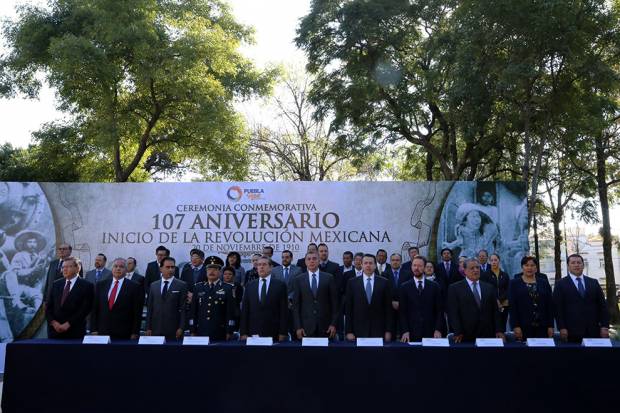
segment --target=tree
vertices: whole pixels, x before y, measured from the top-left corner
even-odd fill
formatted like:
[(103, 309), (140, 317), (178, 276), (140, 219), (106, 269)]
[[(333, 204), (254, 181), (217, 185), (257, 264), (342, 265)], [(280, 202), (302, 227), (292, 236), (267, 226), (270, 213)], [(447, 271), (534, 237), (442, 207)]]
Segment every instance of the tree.
[(112, 170), (114, 181), (122, 182), (132, 179), (138, 168), (148, 172), (161, 171), (161, 167), (182, 165), (191, 158), (225, 175), (236, 176), (234, 166), (247, 147), (248, 134), (241, 118), (232, 105), (236, 99), (267, 93), (275, 71), (258, 72), (238, 51), (240, 44), (252, 41), (250, 29), (235, 22), (227, 5), (219, 0), (193, 0), (180, 2), (169, 0), (103, 0), (92, 2), (77, 0), (52, 0), (48, 9), (26, 6), (19, 9), (19, 19), (6, 25), (3, 33), (11, 52), (0, 60), (0, 89), (8, 97), (20, 92), (35, 97), (41, 85), (36, 75), (43, 73), (46, 82), (57, 90), (61, 109), (73, 117), (72, 127), (88, 145), (98, 149), (99, 164)]
[(618, 307), (618, 301), (612, 254), (613, 238), (611, 233), (610, 206), (614, 191), (620, 183), (620, 129), (619, 118), (616, 113), (612, 113), (608, 119), (608, 127), (595, 133), (593, 138), (589, 136), (583, 138), (584, 143), (589, 146), (588, 154), (592, 154), (595, 156), (584, 156), (572, 158), (574, 166), (582, 173), (587, 175), (596, 180), (596, 184), (602, 220), (602, 225), (600, 232), (603, 242), (603, 254), (606, 279), (606, 294), (608, 307), (612, 321), (620, 322), (620, 311)]
[(259, 124), (254, 128), (251, 141), (250, 166), (251, 175), (263, 180), (288, 180), (309, 181), (344, 180), (352, 178), (362, 170), (368, 175), (379, 169), (382, 164), (377, 164), (370, 155), (376, 147), (360, 136), (353, 142), (345, 139), (333, 131), (323, 117), (315, 117), (316, 109), (308, 100), (308, 91), (312, 78), (291, 68), (282, 79), (273, 98), (268, 103), (268, 107), (273, 113), (273, 120), (269, 125)]

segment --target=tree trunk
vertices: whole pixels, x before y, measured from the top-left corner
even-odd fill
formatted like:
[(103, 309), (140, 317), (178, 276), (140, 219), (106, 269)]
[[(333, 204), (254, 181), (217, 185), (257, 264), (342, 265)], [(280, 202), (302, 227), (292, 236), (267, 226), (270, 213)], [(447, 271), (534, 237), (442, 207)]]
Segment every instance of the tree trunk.
[(537, 219), (535, 213), (535, 207), (533, 210), (534, 215), (532, 218), (533, 227), (534, 233), (534, 254), (537, 259), (540, 260), (539, 243), (538, 231), (537, 224)]
[(562, 213), (560, 208), (552, 216), (553, 225), (554, 243), (554, 255), (555, 277), (556, 282), (562, 278), (562, 270), (561, 265), (562, 263), (561, 256), (562, 232), (560, 226), (562, 219)]
[(606, 291), (607, 303), (610, 315), (611, 321), (615, 323), (620, 322), (620, 313), (618, 305), (612, 255), (612, 241), (610, 225), (609, 204), (607, 178), (607, 174), (605, 162), (605, 156), (603, 144), (601, 137), (596, 137), (596, 144), (597, 176), (597, 183), (600, 205), (601, 203), (602, 223), (603, 250), (606, 287)]
[(433, 165), (434, 163), (432, 155), (430, 152), (427, 152), (426, 161), (426, 177), (427, 181), (433, 181)]

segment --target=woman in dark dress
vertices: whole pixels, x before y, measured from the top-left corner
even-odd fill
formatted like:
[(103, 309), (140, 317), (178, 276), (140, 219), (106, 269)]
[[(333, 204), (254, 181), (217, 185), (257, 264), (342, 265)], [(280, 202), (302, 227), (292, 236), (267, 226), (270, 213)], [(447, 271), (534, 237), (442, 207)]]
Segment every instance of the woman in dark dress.
[(534, 257), (526, 256), (521, 261), (523, 275), (510, 281), (509, 290), (510, 309), (511, 323), (515, 337), (519, 341), (524, 341), (528, 338), (552, 338), (554, 332), (553, 323), (552, 290), (547, 280), (537, 274), (538, 264)]
[(234, 268), (235, 272), (235, 281), (240, 284), (243, 284), (245, 277), (245, 269), (241, 265), (241, 257), (239, 253), (234, 251), (229, 252), (225, 261), (225, 266), (229, 266)]
[(499, 255), (494, 253), (489, 258), (490, 270), (482, 274), (481, 275), (480, 280), (491, 284), (495, 287), (497, 295), (498, 306), (502, 319), (502, 325), (505, 330), (509, 312), (508, 288), (509, 288), (510, 277), (505, 271), (501, 270)]
[(229, 266), (223, 267), (222, 274), (223, 272), (222, 278), (223, 282), (231, 285), (233, 293), (233, 297), (235, 300), (235, 326), (238, 330), (239, 326), (240, 310), (240, 306), (243, 296), (244, 290), (240, 283), (235, 280), (235, 269)]

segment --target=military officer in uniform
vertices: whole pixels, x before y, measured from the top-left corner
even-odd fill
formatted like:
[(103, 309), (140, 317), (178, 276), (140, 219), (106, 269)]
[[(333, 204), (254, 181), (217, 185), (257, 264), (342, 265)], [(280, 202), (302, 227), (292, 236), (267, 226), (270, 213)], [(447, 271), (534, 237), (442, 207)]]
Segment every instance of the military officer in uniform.
[(210, 256), (205, 261), (206, 265), (207, 277), (206, 281), (198, 283), (194, 286), (194, 292), (191, 305), (191, 329), (192, 335), (203, 336), (208, 336), (211, 341), (222, 341), (230, 339), (235, 329), (235, 300), (233, 296), (232, 287), (220, 279), (220, 270), (224, 263), (218, 256)]

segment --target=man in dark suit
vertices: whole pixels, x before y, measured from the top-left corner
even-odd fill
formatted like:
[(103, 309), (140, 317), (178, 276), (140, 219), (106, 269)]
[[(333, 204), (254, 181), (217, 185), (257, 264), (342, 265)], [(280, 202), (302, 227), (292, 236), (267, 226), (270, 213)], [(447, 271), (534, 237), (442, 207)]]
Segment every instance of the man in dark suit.
[[(45, 295), (44, 300), (46, 300), (50, 293), (53, 283), (57, 280), (63, 278), (62, 265), (63, 261), (70, 256), (72, 252), (72, 248), (70, 244), (62, 243), (57, 248), (57, 254), (58, 258), (51, 261), (47, 272), (45, 290)], [(80, 269), (79, 275), (83, 275), (82, 268)]]
[[(161, 245), (157, 247), (155, 252), (156, 256), (156, 260), (148, 263), (146, 271), (144, 276), (145, 278), (145, 291), (148, 293), (150, 290), (150, 285), (161, 278), (160, 265), (163, 259), (170, 256), (170, 252), (165, 246)], [(179, 276), (179, 269), (176, 267), (174, 275), (177, 279)]]
[(48, 324), (48, 337), (58, 339), (82, 339), (86, 332), (86, 319), (92, 308), (94, 293), (94, 286), (89, 282), (78, 276), (80, 265), (79, 259), (72, 257), (66, 257), (63, 261), (63, 279), (56, 280), (53, 284), (48, 297), (45, 311)]
[(480, 267), (481, 277), (484, 279), (486, 275), (485, 274), (489, 272), (490, 272), (491, 268), (490, 268), (488, 251), (484, 249), (483, 249), (478, 252), (478, 259), (480, 263)]
[(452, 250), (448, 248), (443, 248), (441, 251), (442, 260), (436, 264), (435, 273), (439, 281), (443, 283), (447, 286), (453, 283), (463, 280), (463, 278), (458, 270), (458, 265), (453, 261), (453, 257)]
[(133, 257), (128, 257), (126, 261), (127, 267), (127, 272), (125, 276), (126, 279), (133, 281), (140, 285), (144, 293), (144, 286), (145, 280), (144, 276), (138, 273), (136, 269), (137, 264), (137, 260)]
[(252, 253), (251, 260), (252, 267), (250, 270), (246, 271), (244, 280), (243, 284), (244, 286), (248, 284), (253, 280), (257, 279), (259, 278), (257, 269), (256, 267), (258, 260), (262, 255), (257, 253), (253, 254)]
[(352, 269), (341, 274), (340, 278), (336, 278), (336, 283), (339, 291), (340, 313), (337, 328), (339, 336), (343, 338), (345, 337), (345, 328), (344, 330), (345, 323), (344, 319), (345, 313), (345, 302), (346, 290), (349, 280), (354, 278), (363, 274), (363, 269), (362, 265), (364, 253), (359, 252), (354, 255), (352, 263)]
[(160, 264), (161, 279), (152, 283), (149, 291), (147, 303), (146, 336), (164, 336), (169, 340), (179, 339), (183, 336), (186, 320), (186, 302), (188, 289), (186, 283), (174, 277), (176, 266), (175, 258), (169, 257), (165, 257)]
[(267, 256), (271, 259), (272, 263), (272, 268), (274, 268), (280, 266), (280, 264), (274, 260), (273, 259), (274, 250), (272, 246), (268, 245), (263, 247), (263, 251), (262, 252), (263, 256)]
[(584, 260), (578, 253), (568, 256), (567, 260), (569, 275), (556, 282), (553, 294), (557, 325), (560, 330), (560, 336), (563, 341), (580, 342), (585, 338), (609, 338), (609, 314), (603, 292), (597, 280), (584, 275)]
[(204, 251), (197, 249), (192, 249), (190, 252), (190, 263), (185, 264), (181, 272), (180, 279), (186, 283), (188, 287), (188, 300), (191, 300), (191, 293), (193, 292), (193, 288), (196, 283), (203, 282), (206, 280), (206, 269), (204, 263)]
[(95, 257), (95, 269), (88, 271), (85, 275), (85, 279), (90, 282), (96, 286), (99, 281), (111, 278), (112, 274), (110, 270), (106, 268), (107, 258), (104, 254), (100, 253)]
[(392, 337), (393, 321), (392, 293), (389, 281), (383, 277), (375, 275), (376, 264), (374, 255), (366, 254), (362, 260), (363, 274), (348, 281), (345, 300), (345, 326), (347, 340), (354, 340), (359, 337), (383, 337), (386, 341), (390, 341)]
[(384, 273), (389, 269), (390, 269), (390, 265), (387, 261), (387, 251), (383, 249), (379, 249), (376, 254), (377, 266), (376, 270), (375, 271), (376, 275), (381, 275), (382, 277)]
[(287, 286), (283, 281), (271, 277), (271, 259), (267, 257), (262, 257), (257, 260), (257, 270), (259, 278), (247, 283), (243, 298), (240, 331), (240, 340), (246, 340), (248, 336), (257, 335), (263, 337), (271, 337), (275, 340), (284, 341), (288, 336), (288, 309)]
[(319, 269), (324, 272), (326, 272), (330, 274), (338, 280), (342, 275), (340, 271), (340, 266), (336, 263), (329, 260), (329, 251), (327, 245), (323, 243), (318, 245), (319, 265)]
[(383, 274), (384, 278), (388, 279), (392, 291), (393, 297), (392, 301), (394, 322), (392, 334), (395, 339), (400, 332), (400, 326), (399, 313), (398, 315), (400, 298), (399, 290), (401, 285), (410, 280), (413, 276), (412, 272), (403, 271), (402, 264), (402, 256), (398, 253), (393, 253), (390, 258), (391, 266)]
[[(305, 258), (303, 257), (299, 258), (296, 264), (297, 266), (298, 267), (302, 269), (302, 271), (306, 271), (305, 262)], [(318, 249), (317, 244), (313, 243), (309, 243), (311, 244), (308, 244), (307, 251), (305, 252), (318, 252)]]
[(353, 270), (353, 262), (354, 254), (350, 251), (345, 251), (343, 254), (343, 265), (340, 266), (340, 271), (343, 275), (346, 272)]
[(98, 282), (95, 293), (93, 312), (91, 316), (91, 334), (109, 335), (111, 339), (125, 340), (138, 338), (139, 334), (144, 300), (144, 291), (140, 285), (126, 278), (126, 260), (122, 258), (116, 258), (112, 266), (112, 277)]
[(319, 259), (317, 253), (307, 253), (305, 259), (307, 271), (296, 277), (293, 282), (293, 310), (294, 326), (297, 339), (302, 340), (303, 337), (323, 337), (334, 338), (336, 334), (336, 325), (340, 313), (338, 291), (334, 277), (330, 274), (319, 270)]
[(403, 263), (401, 267), (402, 267), (403, 274), (407, 274), (410, 279), (412, 275), (411, 272), (411, 267), (412, 261), (415, 256), (419, 255), (419, 248), (416, 246), (410, 246), (408, 249), (408, 253), (409, 259), (408, 261)]
[(466, 279), (452, 284), (448, 288), (447, 310), (449, 323), (454, 335), (454, 342), (459, 343), (463, 341), (474, 341), (478, 338), (505, 338), (496, 296), (496, 292), (493, 286), (484, 282), (480, 282), (480, 264), (476, 258), (470, 258), (464, 262)]
[(417, 255), (412, 262), (412, 268), (413, 278), (400, 286), (399, 291), (399, 305), (401, 338), (401, 342), (420, 341), (425, 337), (441, 338), (441, 332), (443, 321), (443, 314), (441, 290), (440, 286), (433, 281), (425, 279), (424, 270), (426, 263), (426, 258)]
[(336, 279), (339, 289), (340, 296), (343, 304), (344, 304), (344, 297), (346, 293), (346, 289), (348, 285), (349, 280), (363, 274), (363, 264), (364, 253), (359, 252), (354, 255), (353, 262), (353, 269), (341, 275), (340, 280)]

